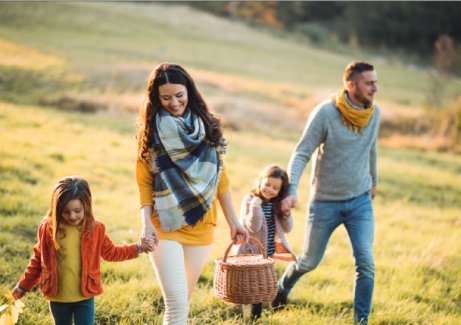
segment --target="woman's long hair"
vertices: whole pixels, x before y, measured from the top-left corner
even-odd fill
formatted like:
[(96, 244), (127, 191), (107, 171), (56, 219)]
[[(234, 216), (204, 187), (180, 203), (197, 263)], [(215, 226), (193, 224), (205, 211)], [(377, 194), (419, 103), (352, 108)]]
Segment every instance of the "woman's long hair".
[(263, 201), (264, 199), (260, 191), (261, 184), (263, 179), (270, 177), (280, 179), (282, 180), (282, 184), (279, 192), (277, 196), (271, 200), (274, 208), (275, 214), (278, 218), (282, 218), (281, 201), (287, 196), (288, 192), (288, 186), (289, 181), (287, 172), (283, 169), (276, 165), (272, 164), (264, 168), (264, 169), (257, 179), (256, 178), (255, 186), (250, 192), (251, 194), (260, 197)]
[(180, 84), (186, 87), (188, 94), (188, 108), (198, 115), (204, 122), (207, 140), (214, 146), (226, 146), (221, 123), (217, 115), (212, 112), (198, 90), (192, 78), (184, 68), (176, 64), (166, 63), (162, 63), (155, 68), (150, 75), (146, 91), (146, 96), (143, 105), (140, 110), (137, 121), (138, 155), (138, 159), (144, 161), (148, 161), (149, 151), (153, 145), (153, 136), (152, 131), (155, 126), (155, 116), (160, 109), (163, 109), (159, 97), (159, 86), (169, 83), (174, 84)]
[(60, 250), (59, 240), (65, 237), (65, 232), (63, 228), (64, 219), (63, 218), (63, 211), (68, 202), (75, 199), (80, 200), (83, 206), (84, 212), (84, 218), (82, 224), (82, 228), (85, 232), (90, 230), (93, 228), (95, 220), (92, 208), (92, 198), (88, 182), (82, 176), (68, 176), (61, 179), (56, 183), (52, 193), (48, 211), (45, 217), (45, 220), (52, 229), (53, 243), (56, 250)]

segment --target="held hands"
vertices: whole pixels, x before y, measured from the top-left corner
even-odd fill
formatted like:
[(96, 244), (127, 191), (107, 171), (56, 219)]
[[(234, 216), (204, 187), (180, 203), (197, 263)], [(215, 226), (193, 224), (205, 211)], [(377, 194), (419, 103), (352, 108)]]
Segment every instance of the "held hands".
[(157, 241), (156, 237), (152, 236), (147, 237), (141, 236), (140, 237), (138, 244), (139, 247), (142, 253), (146, 253), (150, 252), (154, 250), (156, 245), (157, 245)]
[(290, 211), (290, 209), (296, 207), (297, 203), (297, 196), (294, 194), (290, 194), (282, 200), (281, 207), (283, 215), (288, 215)]
[(140, 237), (138, 245), (140, 246), (141, 250), (141, 251), (146, 253), (154, 251), (155, 248), (159, 243), (158, 235), (154, 227), (151, 223), (144, 225)]
[(286, 208), (286, 206), (284, 209), (283, 205), (281, 209), (282, 215), (283, 220), (285, 220), (289, 218), (290, 216), (291, 209), (290, 208)]

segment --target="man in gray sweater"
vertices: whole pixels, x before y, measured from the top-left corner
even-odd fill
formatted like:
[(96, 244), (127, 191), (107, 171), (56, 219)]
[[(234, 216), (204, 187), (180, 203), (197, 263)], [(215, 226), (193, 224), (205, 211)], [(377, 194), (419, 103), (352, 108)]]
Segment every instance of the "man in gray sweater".
[(286, 305), (289, 292), (302, 275), (315, 269), (323, 257), (330, 236), (339, 225), (344, 224), (351, 242), (355, 261), (356, 272), (354, 306), (355, 323), (367, 324), (370, 311), (374, 284), (374, 261), (373, 254), (374, 220), (372, 200), (376, 194), (377, 176), (376, 160), (377, 156), (377, 139), (380, 120), (379, 107), (372, 102), (377, 89), (377, 74), (372, 65), (365, 62), (352, 62), (346, 67), (343, 77), (343, 88), (330, 98), (317, 106), (310, 115), (302, 135), (290, 159), (288, 170), (290, 178), (289, 196), (282, 202), (284, 210), (297, 205), (297, 196), (296, 191), (303, 171), (312, 156), (311, 187), (304, 246), (301, 255), (297, 257), (298, 263), (289, 264), (278, 284), (278, 293), (271, 306), (278, 307)]

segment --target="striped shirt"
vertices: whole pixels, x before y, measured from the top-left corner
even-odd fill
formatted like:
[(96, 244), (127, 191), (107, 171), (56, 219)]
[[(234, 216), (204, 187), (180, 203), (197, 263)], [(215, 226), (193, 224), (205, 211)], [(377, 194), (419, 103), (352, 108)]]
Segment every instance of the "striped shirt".
[(267, 227), (267, 242), (266, 253), (268, 256), (272, 256), (275, 252), (275, 238), (274, 240), (275, 232), (275, 221), (273, 211), (273, 204), (270, 202), (266, 203), (262, 203), (261, 207), (266, 221)]

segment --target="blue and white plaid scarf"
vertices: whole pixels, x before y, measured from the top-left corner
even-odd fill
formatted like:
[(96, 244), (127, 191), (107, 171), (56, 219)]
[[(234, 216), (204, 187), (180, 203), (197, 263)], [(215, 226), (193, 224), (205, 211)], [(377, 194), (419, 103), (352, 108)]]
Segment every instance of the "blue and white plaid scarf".
[(188, 109), (184, 116), (173, 116), (162, 108), (156, 116), (156, 129), (154, 129), (154, 143), (152, 155), (152, 169), (154, 176), (153, 192), (154, 208), (158, 214), (162, 230), (168, 232), (178, 229), (185, 225), (194, 225), (201, 220), (211, 206), (215, 196), (223, 165), (216, 147), (207, 142), (205, 128), (202, 120)]

